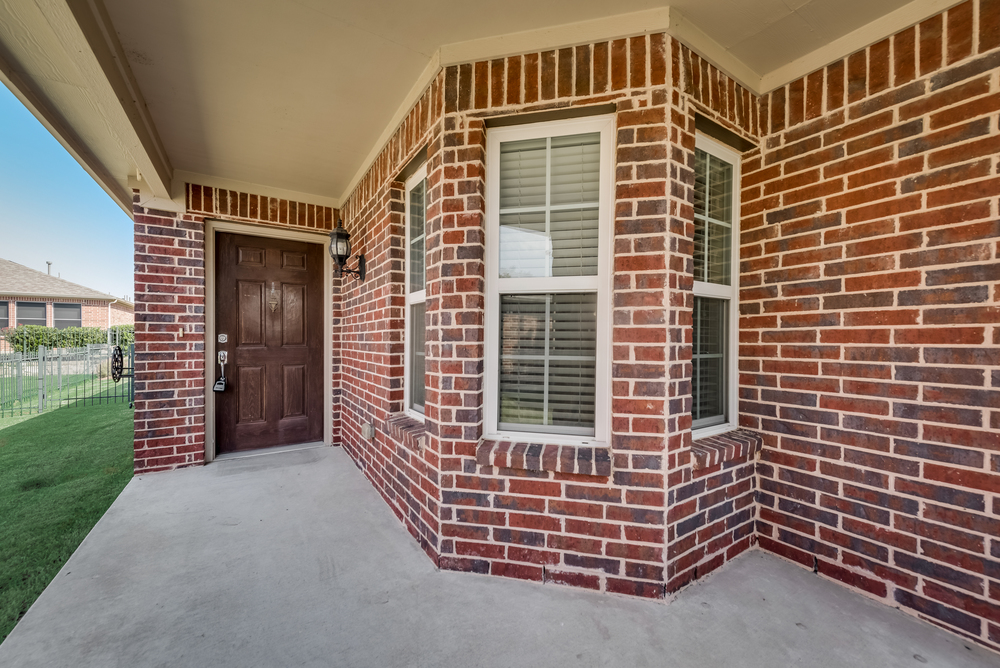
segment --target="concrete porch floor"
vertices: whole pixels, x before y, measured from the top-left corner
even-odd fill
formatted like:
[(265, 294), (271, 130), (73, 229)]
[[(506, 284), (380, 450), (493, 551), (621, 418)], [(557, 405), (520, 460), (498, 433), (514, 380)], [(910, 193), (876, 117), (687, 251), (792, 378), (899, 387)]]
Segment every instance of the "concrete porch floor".
[(341, 449), (316, 448), (214, 463), (210, 466), (135, 478), (0, 648), (0, 667), (29, 666), (380, 666), (878, 666), (1000, 666), (999, 656), (900, 612), (867, 599), (759, 550), (747, 554), (666, 604), (506, 579), (437, 571)]

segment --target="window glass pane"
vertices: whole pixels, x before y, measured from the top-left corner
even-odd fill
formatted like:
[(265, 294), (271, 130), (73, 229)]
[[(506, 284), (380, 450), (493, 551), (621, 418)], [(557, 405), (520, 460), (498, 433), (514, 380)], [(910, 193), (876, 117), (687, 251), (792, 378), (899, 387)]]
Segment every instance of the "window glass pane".
[(409, 260), (410, 264), (409, 281), (409, 292), (415, 292), (425, 289), (426, 278), (425, 269), (425, 229), (426, 207), (426, 178), (409, 191)]
[(599, 219), (600, 133), (589, 133), (542, 139), (501, 143), (500, 161), (500, 258), (499, 277), (504, 278), (596, 275)]
[(17, 302), (16, 307), (16, 320), (18, 325), (33, 325), (46, 326), (46, 305), (43, 303)]
[(547, 139), (536, 139), (502, 143), (500, 150), (500, 209), (522, 207), (541, 207), (546, 205), (546, 183)]
[(589, 133), (585, 134), (551, 138), (551, 205), (590, 203), (599, 201), (600, 151), (600, 133)]
[(732, 210), (733, 166), (701, 150), (696, 149), (694, 269), (695, 280), (725, 285), (731, 285)]
[(546, 277), (552, 275), (552, 240), (546, 232), (546, 212), (535, 212), (508, 214), (500, 214), (500, 269), (499, 276), (503, 278), (518, 277)]
[(535, 431), (593, 436), (595, 419), (597, 297), (595, 293), (571, 293), (565, 294), (501, 295), (500, 312), (501, 339), (499, 393), (499, 425), (502, 430)]
[(53, 304), (53, 326), (58, 329), (64, 329), (68, 327), (80, 327), (82, 324), (82, 304), (57, 304)]
[(694, 311), (693, 372), (693, 401), (692, 416), (695, 428), (705, 427), (726, 422), (726, 400), (727, 300), (695, 297)]
[(554, 253), (550, 276), (582, 276), (598, 274), (597, 261), (599, 236), (598, 232), (599, 214), (597, 206), (589, 209), (551, 211), (550, 229)]
[(708, 212), (707, 216), (721, 222), (732, 223), (732, 194), (733, 166), (714, 156), (709, 156), (709, 167)]
[(8, 302), (4, 301), (0, 303), (0, 328), (5, 328), (9, 326), (9, 307)]
[(417, 303), (410, 306), (410, 328), (411, 332), (410, 353), (410, 407), (422, 413), (424, 412), (425, 393), (425, 303)]

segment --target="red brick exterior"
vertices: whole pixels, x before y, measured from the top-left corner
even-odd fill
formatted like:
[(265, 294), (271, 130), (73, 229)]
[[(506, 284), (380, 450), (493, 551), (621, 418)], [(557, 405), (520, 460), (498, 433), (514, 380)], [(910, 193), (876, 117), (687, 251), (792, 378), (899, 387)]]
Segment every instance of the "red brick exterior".
[(187, 208), (194, 213), (179, 214), (140, 207), (136, 197), (133, 212), (135, 227), (135, 393), (135, 472), (139, 474), (205, 463), (205, 216), (259, 224), (320, 230), (330, 229), (337, 211), (329, 208), (191, 185), (187, 188)]
[[(971, 0), (757, 99), (669, 35), (655, 34), (447, 67), (437, 75), (344, 204), (341, 212), (356, 250), (368, 258), (368, 280), (333, 280), (333, 441), (343, 446), (437, 566), (662, 599), (756, 545), (994, 648), (1000, 648), (1000, 181), (1000, 0)], [(616, 125), (611, 375), (612, 439), (606, 448), (484, 440), (485, 124), (490, 117), (612, 104)], [(204, 458), (204, 216), (328, 230), (337, 214), (192, 185), (184, 217), (136, 209), (137, 384), (137, 472), (201, 463)], [(707, 117), (755, 146), (743, 154), (739, 356), (740, 432), (692, 442), (691, 425), (695, 114)], [(426, 148), (428, 170), (426, 423), (402, 415), (405, 285), (402, 169)], [(376, 427), (372, 441), (361, 437), (365, 423)]]
[(0, 302), (9, 302), (8, 311), (11, 322), (10, 326), (15, 326), (17, 321), (16, 314), (16, 302), (42, 302), (46, 304), (46, 318), (48, 326), (53, 326), (53, 304), (81, 304), (82, 327), (95, 327), (103, 329), (107, 329), (109, 318), (109, 303), (111, 304), (110, 311), (110, 325), (133, 324), (134, 312), (130, 305), (121, 302), (111, 303), (110, 299), (106, 301), (85, 299), (57, 298), (0, 294)]
[[(0, 303), (7, 302), (8, 306), (8, 316), (12, 327), (17, 325), (16, 308), (16, 302), (42, 302), (46, 304), (46, 321), (48, 326), (53, 326), (53, 304), (81, 304), (81, 326), (107, 329), (109, 322), (109, 310), (108, 306), (111, 301), (49, 298), (8, 294), (0, 294)], [(110, 326), (133, 324), (134, 320), (134, 311), (131, 305), (119, 302), (110, 304)], [(10, 352), (10, 347), (6, 340), (0, 339), (0, 353)]]
[(1000, 227), (998, 220), (1000, 130), (997, 123), (1000, 100), (999, 2), (967, 2), (771, 93), (762, 101), (763, 149), (744, 160), (741, 301), (741, 425), (763, 434), (757, 531), (761, 545), (875, 597), (996, 648), (1000, 645), (1000, 344)]

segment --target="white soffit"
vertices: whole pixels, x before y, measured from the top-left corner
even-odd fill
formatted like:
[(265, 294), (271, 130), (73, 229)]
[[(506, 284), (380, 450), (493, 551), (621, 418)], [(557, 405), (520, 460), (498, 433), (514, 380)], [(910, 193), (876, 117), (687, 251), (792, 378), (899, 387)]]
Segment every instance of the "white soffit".
[(139, 169), (155, 197), (178, 199), (184, 180), (327, 205), (340, 205), (428, 84), (446, 65), (660, 31), (667, 31), (755, 93), (771, 90), (953, 5), (957, 0), (790, 0), (676, 0), (668, 7), (659, 0), (561, 0), (469, 1), (457, 12), (453, 0), (378, 0), (37, 0), (0, 3), (0, 77), (123, 207), (129, 206), (129, 179)]
[[(401, 122), (442, 67), (620, 37), (665, 32), (678, 39), (756, 95), (766, 93), (957, 4), (962, 0), (879, 0), (714, 0), (677, 0), (673, 5), (608, 17), (447, 44), (437, 49), (354, 175), (340, 200), (347, 198)], [(678, 8), (690, 11), (704, 21), (707, 32)], [(775, 60), (774, 52), (780, 50), (790, 61)], [(781, 64), (768, 71), (763, 66), (777, 62)]]

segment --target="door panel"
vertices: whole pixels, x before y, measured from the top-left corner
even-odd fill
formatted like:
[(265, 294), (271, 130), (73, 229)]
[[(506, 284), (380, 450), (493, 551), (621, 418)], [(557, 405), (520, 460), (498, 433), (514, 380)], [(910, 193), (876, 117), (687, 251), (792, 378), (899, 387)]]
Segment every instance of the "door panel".
[(306, 270), (306, 257), (304, 253), (289, 252), (287, 251), (282, 253), (282, 268), (294, 270), (297, 269)]
[(262, 345), (265, 339), (264, 328), (265, 319), (264, 308), (264, 282), (257, 282), (239, 281), (238, 286), (239, 302), (238, 306), (239, 334), (237, 341), (240, 346)]
[(249, 266), (264, 267), (264, 262), (265, 252), (263, 248), (240, 246), (238, 249), (238, 259), (237, 261), (240, 266)]
[(228, 351), (229, 386), (223, 393), (215, 393), (217, 453), (221, 453), (322, 440), (323, 374), (322, 270), (324, 246), (316, 244), (220, 233), (216, 236), (216, 333), (228, 335), (228, 343), (216, 343), (216, 350)]
[(305, 414), (305, 367), (300, 365), (283, 367), (283, 412), (282, 417), (297, 417)]
[(283, 304), (282, 321), (282, 328), (283, 346), (301, 346), (306, 344), (306, 323), (305, 319), (306, 305), (306, 285), (294, 285), (283, 284), (282, 289)]
[(235, 391), (239, 407), (239, 424), (259, 423), (265, 420), (264, 395), (265, 369), (261, 366), (239, 366), (235, 385), (231, 388)]

